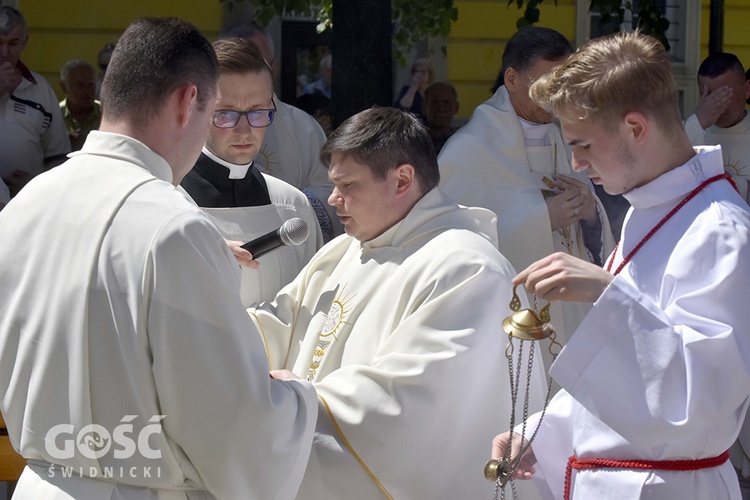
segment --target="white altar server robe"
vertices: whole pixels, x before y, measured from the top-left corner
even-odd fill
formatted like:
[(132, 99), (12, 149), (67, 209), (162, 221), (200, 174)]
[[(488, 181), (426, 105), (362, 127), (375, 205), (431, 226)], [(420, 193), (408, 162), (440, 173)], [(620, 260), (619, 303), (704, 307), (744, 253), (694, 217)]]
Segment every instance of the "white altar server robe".
[[(665, 223), (612, 281), (558, 357), (550, 372), (564, 390), (555, 396), (543, 420), (542, 427), (533, 444), (538, 463), (537, 475), (549, 498), (562, 499), (565, 467), (569, 456), (623, 460), (691, 460), (718, 456), (730, 447), (739, 433), (750, 399), (750, 309), (747, 302), (747, 278), (750, 274), (750, 216), (747, 206), (725, 179), (709, 185)], [(730, 461), (718, 467), (694, 471), (643, 471), (628, 469), (599, 469), (573, 472), (572, 499), (632, 500), (637, 498), (667, 500), (741, 499), (737, 478)], [(684, 197), (706, 179), (724, 172), (720, 148), (708, 148), (689, 162), (624, 195), (633, 206), (625, 219), (621, 242), (613, 261), (613, 271), (641, 240)]]
[[(493, 487), (482, 475), (493, 435), (508, 426), (511, 410), (508, 383), (508, 365), (503, 353), (507, 342), (500, 325), (509, 312), (514, 270), (495, 248), (495, 218), (488, 210), (459, 207), (435, 189), (425, 195), (403, 220), (365, 244), (345, 234), (323, 247), (294, 281), (281, 291), (274, 302), (249, 310), (264, 334), (273, 368), (291, 368), (298, 375), (313, 380), (321, 400), (317, 431), (310, 460), (298, 499), (367, 499), (491, 498)], [(542, 363), (537, 363), (532, 374), (531, 408), (540, 408), (544, 382)], [(533, 487), (529, 484), (525, 498), (537, 498)]]
[[(306, 465), (316, 417), (315, 394), (306, 382), (286, 383), (270, 380), (260, 338), (239, 300), (238, 267), (230, 251), (209, 219), (171, 184), (172, 173), (166, 161), (137, 140), (114, 134), (92, 132), (82, 150), (65, 164), (37, 177), (0, 214), (0, 404), (14, 447), (30, 461), (15, 491), (16, 498), (75, 499), (144, 498), (161, 499), (293, 499)], [(140, 448), (124, 458), (116, 458), (116, 446), (99, 459), (88, 458), (78, 450), (70, 458), (59, 458), (45, 437), (56, 424), (72, 424), (74, 434), (92, 423), (105, 428), (114, 439), (116, 427), (126, 421), (134, 426), (133, 436), (159, 414), (162, 431), (150, 436), (150, 448), (158, 450), (159, 457), (147, 456)], [(66, 478), (59, 466), (68, 468), (74, 475)]]

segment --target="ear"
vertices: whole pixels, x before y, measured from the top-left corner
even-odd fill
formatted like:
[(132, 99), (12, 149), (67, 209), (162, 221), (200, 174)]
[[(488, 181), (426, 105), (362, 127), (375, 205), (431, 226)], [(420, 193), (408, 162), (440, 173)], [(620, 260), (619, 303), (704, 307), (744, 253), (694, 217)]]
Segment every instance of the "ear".
[(748, 101), (750, 98), (750, 80), (746, 80), (743, 87), (744, 93), (745, 101)]
[(454, 116), (458, 113), (459, 109), (460, 102), (456, 101), (453, 112)]
[(650, 129), (649, 119), (642, 113), (638, 112), (630, 112), (625, 115), (622, 125), (625, 128), (628, 138), (636, 144), (642, 144), (647, 139)]
[(416, 184), (415, 168), (410, 164), (401, 164), (393, 170), (396, 183), (395, 187), (397, 195), (402, 195), (410, 192)]
[(510, 67), (504, 72), (504, 84), (509, 91), (513, 91), (517, 89), (519, 78), (519, 74), (514, 68)]
[(198, 112), (197, 87), (192, 84), (188, 84), (176, 90), (179, 109), (179, 124), (181, 127), (185, 127), (189, 121), (193, 113)]
[(64, 94), (68, 94), (68, 89), (64, 81), (65, 80), (60, 80), (59, 83), (60, 86), (63, 91)]

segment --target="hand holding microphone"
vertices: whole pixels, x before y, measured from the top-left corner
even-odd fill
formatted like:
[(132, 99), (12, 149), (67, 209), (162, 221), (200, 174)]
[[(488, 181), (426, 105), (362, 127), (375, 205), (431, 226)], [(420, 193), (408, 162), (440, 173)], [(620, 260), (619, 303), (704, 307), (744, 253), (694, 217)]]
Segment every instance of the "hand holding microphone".
[(286, 245), (298, 245), (302, 243), (307, 239), (309, 232), (308, 227), (304, 220), (298, 218), (294, 218), (287, 221), (278, 229), (270, 232), (244, 244), (240, 241), (229, 240), (225, 240), (229, 246), (237, 261), (240, 266), (255, 269), (260, 268), (260, 263), (254, 259), (276, 248)]
[(299, 245), (303, 243), (307, 238), (309, 234), (309, 229), (305, 221), (299, 218), (293, 218), (283, 223), (281, 227), (240, 246), (251, 253), (254, 260), (265, 254), (282, 246)]

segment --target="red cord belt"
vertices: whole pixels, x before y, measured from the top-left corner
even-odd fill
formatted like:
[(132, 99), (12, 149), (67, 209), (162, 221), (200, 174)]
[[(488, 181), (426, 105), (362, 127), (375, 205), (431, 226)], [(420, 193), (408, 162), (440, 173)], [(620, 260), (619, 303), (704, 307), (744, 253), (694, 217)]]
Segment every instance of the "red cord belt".
[(728, 450), (718, 456), (709, 458), (690, 460), (669, 460), (661, 461), (639, 460), (626, 460), (622, 461), (605, 459), (580, 459), (573, 455), (569, 458), (566, 470), (565, 479), (564, 499), (569, 500), (570, 496), (572, 472), (573, 469), (580, 470), (607, 468), (638, 469), (656, 470), (689, 471), (697, 470), (716, 467), (726, 462), (730, 456)]

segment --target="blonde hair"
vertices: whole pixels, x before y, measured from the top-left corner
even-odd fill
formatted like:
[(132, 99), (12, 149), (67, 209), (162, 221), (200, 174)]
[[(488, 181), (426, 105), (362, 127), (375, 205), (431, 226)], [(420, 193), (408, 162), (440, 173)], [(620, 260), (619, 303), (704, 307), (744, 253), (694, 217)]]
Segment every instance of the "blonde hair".
[(428, 74), (428, 86), (434, 82), (434, 69), (431, 62), (430, 58), (418, 58), (413, 62), (411, 69), (411, 75), (415, 72), (419, 66), (424, 66)]
[(601, 124), (608, 130), (613, 132), (628, 112), (639, 112), (652, 119), (666, 131), (682, 126), (678, 103), (678, 92), (673, 76), (669, 57), (660, 42), (654, 38), (635, 32), (626, 32), (591, 40), (574, 53), (567, 61), (539, 79), (530, 89), (530, 96), (540, 106), (559, 117), (568, 120), (588, 120)]

